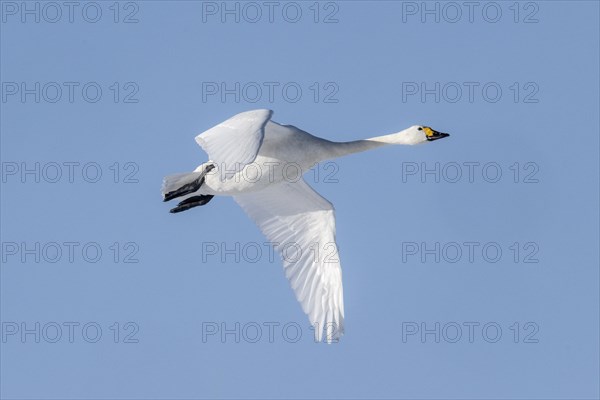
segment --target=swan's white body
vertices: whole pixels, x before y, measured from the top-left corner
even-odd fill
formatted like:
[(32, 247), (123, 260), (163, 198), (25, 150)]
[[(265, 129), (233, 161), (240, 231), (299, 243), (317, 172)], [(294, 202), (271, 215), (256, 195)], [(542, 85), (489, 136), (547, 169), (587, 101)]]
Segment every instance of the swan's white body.
[(416, 144), (447, 136), (426, 127), (416, 126), (394, 134), (345, 143), (332, 142), (313, 136), (293, 126), (277, 124), (271, 120), (272, 110), (255, 110), (239, 114), (197, 136), (196, 141), (208, 153), (210, 161), (199, 166), (194, 172), (166, 177), (163, 186), (163, 196), (202, 176), (203, 180), (199, 189), (180, 197), (185, 200), (196, 196), (231, 195), (257, 225), (282, 256), (285, 272), (299, 302), (315, 328), (315, 339), (321, 342), (324, 332), (326, 342), (336, 341), (343, 333), (344, 308), (341, 269), (335, 241), (335, 220), (333, 205), (312, 189), (301, 176), (318, 162), (390, 144)]

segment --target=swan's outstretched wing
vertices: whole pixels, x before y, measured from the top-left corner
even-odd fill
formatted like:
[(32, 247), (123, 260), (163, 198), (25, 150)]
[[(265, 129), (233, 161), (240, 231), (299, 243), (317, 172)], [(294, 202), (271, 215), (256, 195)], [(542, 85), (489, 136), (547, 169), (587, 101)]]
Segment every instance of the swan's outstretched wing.
[(315, 328), (315, 339), (319, 341), (323, 340), (323, 329), (325, 329), (325, 340), (329, 342), (336, 341), (343, 333), (344, 308), (343, 303), (342, 273), (335, 240), (335, 224), (334, 209), (331, 203), (317, 193), (302, 179), (294, 183), (287, 182), (272, 185), (263, 190), (234, 196), (235, 200), (258, 226), (282, 257), (285, 273), (304, 311)]
[(210, 158), (221, 172), (222, 179), (229, 178), (241, 170), (246, 165), (252, 163), (255, 159), (264, 137), (264, 129), (272, 114), (271, 110), (262, 109), (245, 112), (236, 115), (197, 136), (195, 140), (208, 154)]

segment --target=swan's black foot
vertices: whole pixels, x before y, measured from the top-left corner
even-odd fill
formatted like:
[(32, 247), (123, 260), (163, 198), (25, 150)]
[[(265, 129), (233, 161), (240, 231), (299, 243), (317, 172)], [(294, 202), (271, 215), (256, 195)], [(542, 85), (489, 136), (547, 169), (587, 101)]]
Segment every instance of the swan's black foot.
[(209, 165), (199, 177), (193, 181), (184, 185), (176, 190), (166, 193), (163, 200), (164, 202), (169, 201), (175, 198), (190, 194), (198, 191), (204, 182), (205, 178), (205, 175), (213, 169), (214, 169), (214, 165)]
[(178, 206), (170, 210), (171, 213), (176, 213), (184, 211), (197, 206), (201, 206), (206, 204), (215, 196), (211, 195), (202, 195), (198, 196), (194, 196), (184, 200), (178, 204)]

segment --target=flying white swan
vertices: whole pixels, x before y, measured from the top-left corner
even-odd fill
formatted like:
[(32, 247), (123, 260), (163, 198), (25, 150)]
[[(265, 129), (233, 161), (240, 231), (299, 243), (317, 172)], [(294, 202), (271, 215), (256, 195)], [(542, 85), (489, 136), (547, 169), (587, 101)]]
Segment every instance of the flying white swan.
[(450, 136), (425, 126), (413, 126), (398, 133), (350, 142), (333, 142), (316, 137), (291, 125), (281, 125), (271, 120), (272, 110), (254, 110), (238, 114), (197, 136), (196, 141), (208, 154), (210, 160), (196, 168), (193, 172), (164, 177), (162, 191), (164, 202), (181, 196), (182, 200), (171, 212), (175, 213), (208, 203), (216, 195), (228, 195), (233, 197), (282, 256), (285, 273), (299, 302), (315, 329), (315, 339), (322, 342), (324, 334), (327, 342), (337, 341), (344, 331), (343, 323), (344, 317), (342, 274), (335, 241), (334, 206), (310, 187), (300, 176), (319, 162), (391, 144), (414, 145)]

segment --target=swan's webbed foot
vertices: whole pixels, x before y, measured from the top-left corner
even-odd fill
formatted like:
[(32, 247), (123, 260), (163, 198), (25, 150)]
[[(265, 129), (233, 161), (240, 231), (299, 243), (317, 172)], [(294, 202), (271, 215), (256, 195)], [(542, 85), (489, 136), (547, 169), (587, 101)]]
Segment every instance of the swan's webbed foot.
[(184, 200), (178, 204), (178, 206), (170, 210), (171, 213), (176, 213), (184, 211), (197, 206), (201, 206), (206, 204), (215, 196), (211, 195), (202, 195), (198, 196), (194, 196)]

